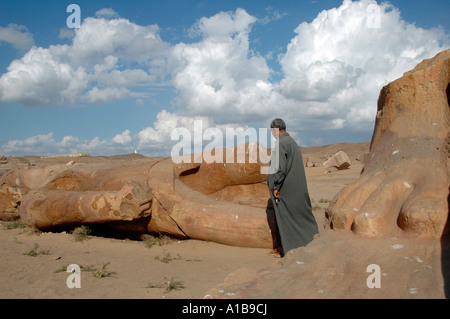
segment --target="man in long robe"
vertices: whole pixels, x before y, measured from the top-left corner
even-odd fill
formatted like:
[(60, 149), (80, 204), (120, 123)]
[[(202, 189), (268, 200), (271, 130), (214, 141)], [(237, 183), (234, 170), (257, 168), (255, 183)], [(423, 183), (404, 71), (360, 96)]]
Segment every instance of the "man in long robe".
[(271, 124), (272, 133), (277, 140), (275, 148), (271, 156), (271, 165), (269, 169), (268, 184), (272, 201), (274, 205), (277, 230), (277, 247), (274, 252), (278, 252), (282, 256), (292, 249), (306, 245), (313, 240), (314, 235), (318, 233), (318, 227), (315, 218), (312, 213), (311, 203), (308, 191), (307, 184), (301, 151), (298, 145), (286, 131), (286, 126), (283, 120), (279, 119), (274, 119)]

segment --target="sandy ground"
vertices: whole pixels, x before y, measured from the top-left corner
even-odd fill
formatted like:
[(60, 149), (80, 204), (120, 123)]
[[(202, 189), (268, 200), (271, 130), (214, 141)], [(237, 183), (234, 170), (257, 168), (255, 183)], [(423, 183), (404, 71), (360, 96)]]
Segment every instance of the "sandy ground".
[[(203, 298), (207, 290), (221, 283), (228, 274), (243, 266), (258, 268), (273, 262), (274, 258), (268, 255), (266, 250), (240, 248), (193, 240), (173, 241), (162, 246), (155, 245), (149, 248), (142, 241), (92, 237), (81, 242), (75, 241), (74, 235), (65, 233), (36, 233), (28, 229), (5, 230), (3, 226), (0, 235), (0, 245), (2, 253), (2, 261), (0, 265), (0, 298)], [(99, 272), (105, 263), (109, 263), (105, 268), (109, 274), (101, 278), (95, 277), (96, 272), (82, 271), (80, 276), (81, 288), (68, 288), (66, 281), (71, 274), (61, 270), (69, 264), (77, 264), (85, 268), (92, 265)], [(48, 250), (48, 254), (39, 254), (33, 257), (25, 254), (33, 249), (35, 244), (38, 244), (37, 252)], [(174, 289), (169, 292), (165, 288), (168, 281), (181, 284), (180, 289)]]

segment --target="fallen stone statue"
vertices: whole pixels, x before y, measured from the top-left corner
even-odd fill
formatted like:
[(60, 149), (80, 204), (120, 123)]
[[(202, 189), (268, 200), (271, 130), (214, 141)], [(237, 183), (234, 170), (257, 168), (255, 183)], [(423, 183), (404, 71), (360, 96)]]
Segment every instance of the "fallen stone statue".
[(378, 102), (378, 110), (375, 127), (371, 143), (369, 158), (358, 181), (344, 188), (333, 200), (326, 212), (333, 229), (351, 230), (357, 234), (375, 237), (385, 234), (396, 235), (400, 232), (423, 238), (441, 238), (448, 216), (449, 206), (448, 201), (450, 181), (448, 166), (450, 135), (449, 85), (450, 79), (450, 50), (446, 50), (432, 59), (425, 60), (401, 78), (385, 86), (381, 91)]
[(13, 170), (0, 177), (0, 217), (5, 218), (19, 218), (25, 223), (43, 230), (49, 230), (62, 226), (89, 224), (106, 224), (118, 230), (155, 234), (167, 234), (174, 237), (206, 240), (230, 245), (272, 248), (271, 218), (267, 214), (268, 190), (265, 183), (267, 176), (260, 173), (262, 164), (248, 159), (254, 154), (253, 150), (259, 151), (262, 146), (258, 144), (246, 144), (234, 148), (236, 154), (244, 147), (246, 159), (245, 163), (189, 163), (174, 164), (171, 158), (149, 159), (145, 161), (117, 164), (38, 165)]

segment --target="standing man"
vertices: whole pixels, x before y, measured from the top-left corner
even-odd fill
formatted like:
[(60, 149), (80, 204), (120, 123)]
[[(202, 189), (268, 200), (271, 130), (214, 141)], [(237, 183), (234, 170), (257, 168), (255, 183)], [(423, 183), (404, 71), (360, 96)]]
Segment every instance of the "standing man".
[(286, 130), (286, 123), (281, 119), (274, 119), (271, 124), (271, 129), (273, 136), (277, 139), (275, 148), (271, 155), (271, 160), (268, 178), (268, 184), (275, 211), (275, 216), (277, 227), (277, 248), (273, 251), (278, 253), (282, 256), (290, 250), (299, 247), (307, 245), (318, 232), (318, 227), (315, 219), (312, 213), (310, 197), (309, 196), (301, 152), (299, 147)]

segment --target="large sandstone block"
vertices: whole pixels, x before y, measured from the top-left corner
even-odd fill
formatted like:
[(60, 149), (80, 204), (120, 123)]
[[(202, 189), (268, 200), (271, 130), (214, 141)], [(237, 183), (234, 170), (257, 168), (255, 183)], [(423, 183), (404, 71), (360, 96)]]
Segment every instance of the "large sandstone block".
[(344, 151), (340, 151), (335, 154), (329, 159), (323, 163), (324, 167), (330, 170), (341, 170), (349, 168), (351, 164), (350, 158), (348, 156)]

